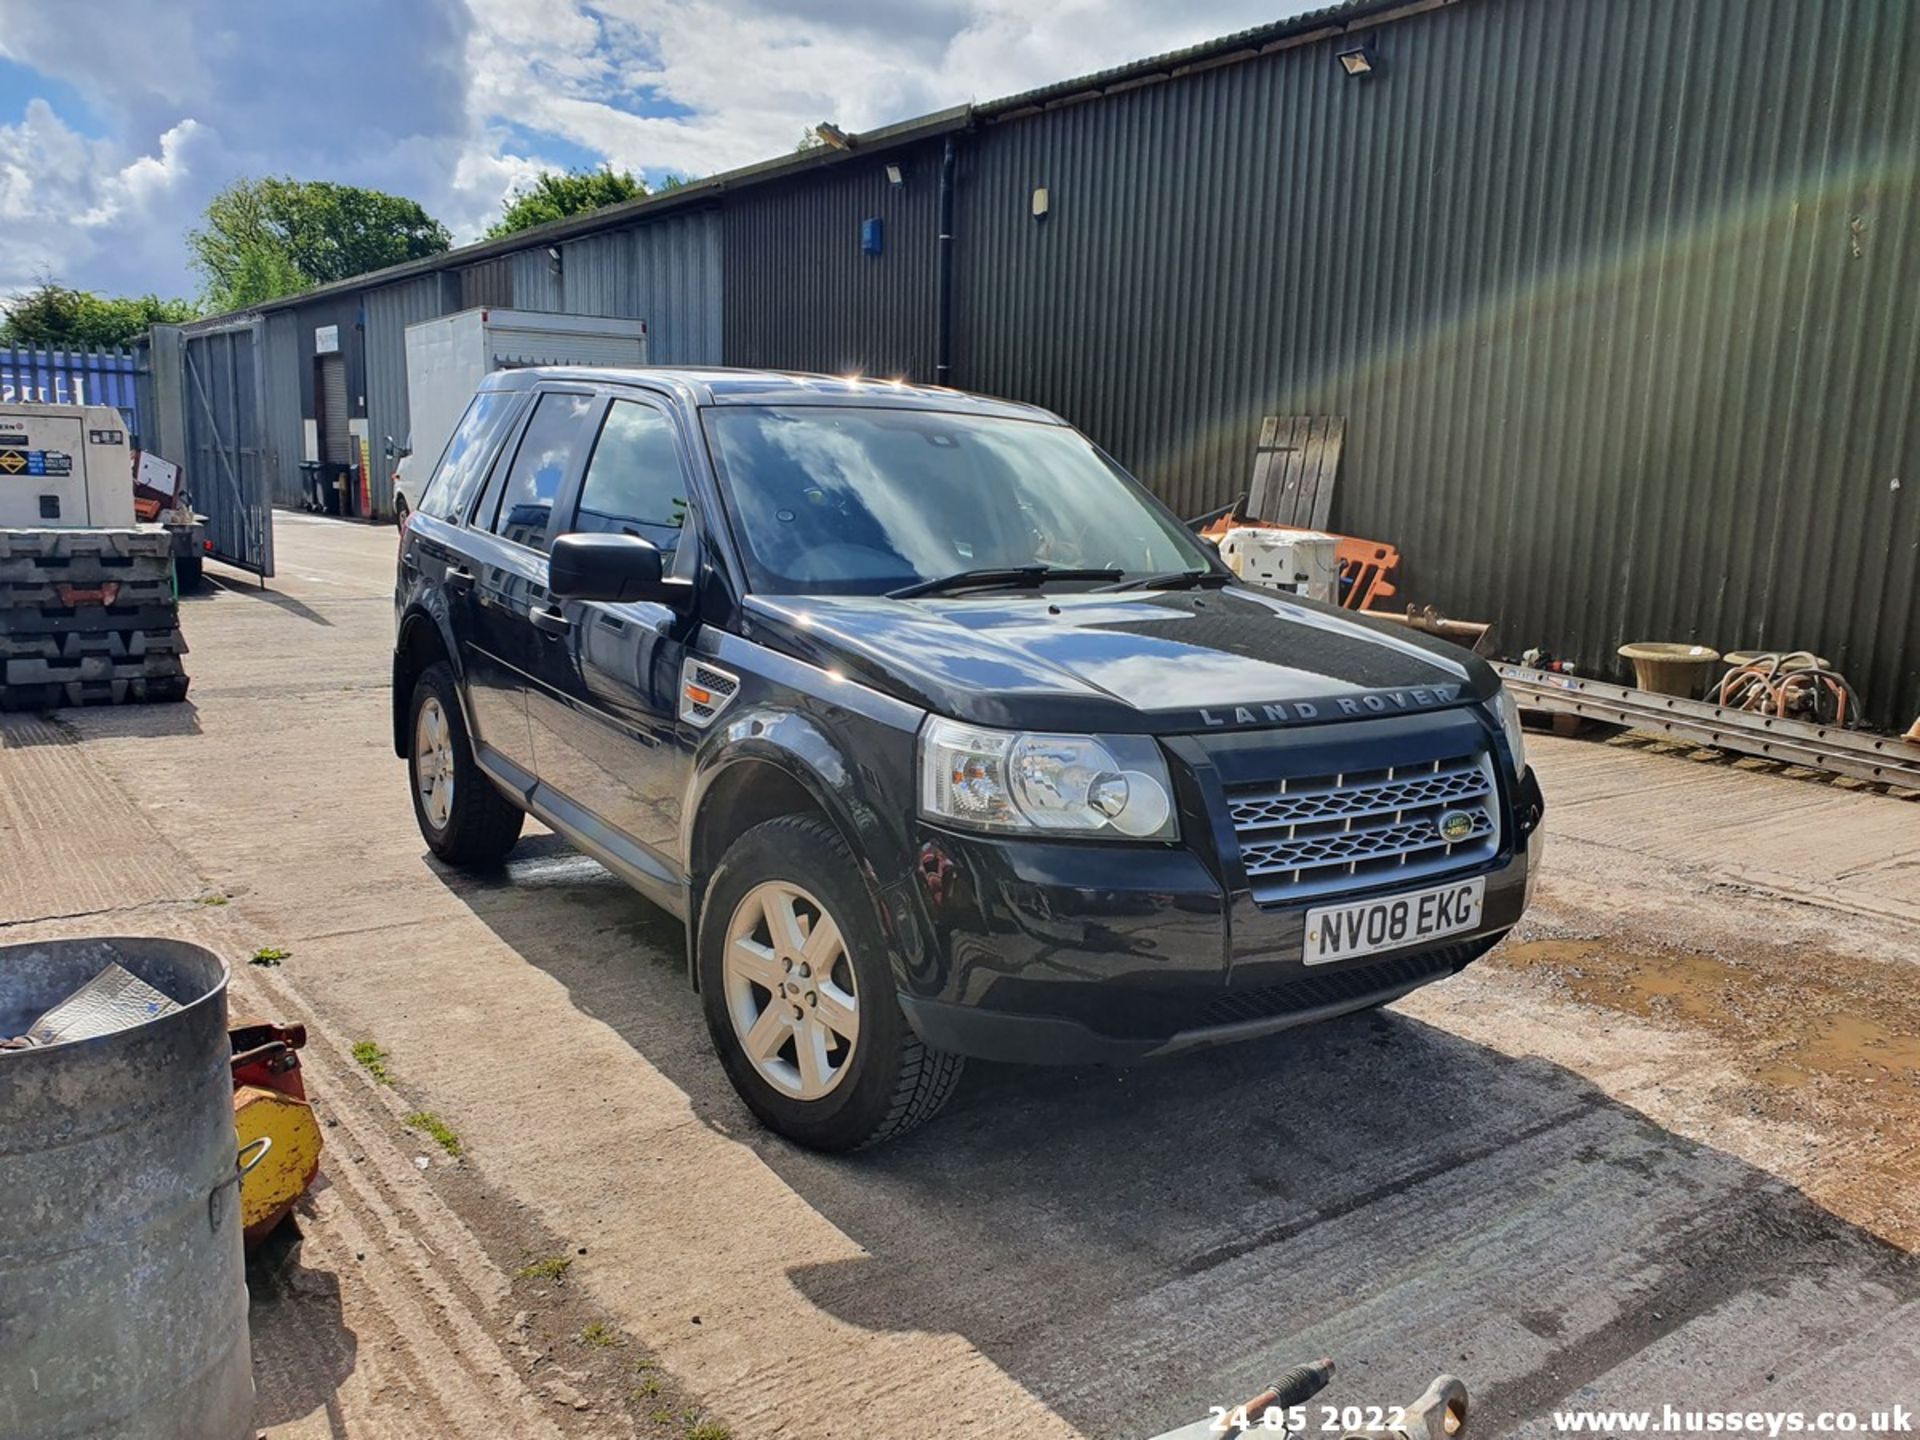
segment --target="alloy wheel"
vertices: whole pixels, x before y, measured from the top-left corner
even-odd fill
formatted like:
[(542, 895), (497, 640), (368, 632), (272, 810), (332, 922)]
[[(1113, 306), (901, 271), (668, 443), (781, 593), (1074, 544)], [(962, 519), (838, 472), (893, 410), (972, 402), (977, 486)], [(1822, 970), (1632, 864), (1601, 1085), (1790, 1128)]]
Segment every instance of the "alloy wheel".
[(445, 829), (450, 819), (454, 790), (454, 754), (448, 718), (439, 698), (429, 695), (424, 699), (417, 718), (414, 751), (414, 777), (423, 812), (436, 831)]
[(846, 1075), (858, 1043), (860, 1016), (853, 968), (839, 926), (814, 896), (787, 881), (767, 881), (755, 887), (739, 902), (728, 929), (724, 962), (725, 1004), (742, 1049), (759, 1074), (784, 1095), (804, 1101), (818, 1100), (833, 1091)]

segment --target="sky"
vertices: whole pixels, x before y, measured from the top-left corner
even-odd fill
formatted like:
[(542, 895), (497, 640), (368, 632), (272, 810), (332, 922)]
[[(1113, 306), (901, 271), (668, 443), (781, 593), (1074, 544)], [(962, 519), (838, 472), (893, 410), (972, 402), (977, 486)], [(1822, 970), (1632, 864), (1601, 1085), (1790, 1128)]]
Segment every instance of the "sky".
[(856, 132), (968, 101), (988, 100), (1225, 34), (1308, 8), (1301, 0), (1225, 0), (1192, 8), (1139, 0), (442, 0), (0, 0), (0, 297), (46, 278), (107, 294), (197, 295), (184, 238), (212, 194), (236, 178), (271, 174), (365, 185), (417, 199), (463, 243), (478, 237), (514, 189), (542, 170), (609, 164), (648, 177), (709, 174), (791, 151), (805, 129), (825, 119)]

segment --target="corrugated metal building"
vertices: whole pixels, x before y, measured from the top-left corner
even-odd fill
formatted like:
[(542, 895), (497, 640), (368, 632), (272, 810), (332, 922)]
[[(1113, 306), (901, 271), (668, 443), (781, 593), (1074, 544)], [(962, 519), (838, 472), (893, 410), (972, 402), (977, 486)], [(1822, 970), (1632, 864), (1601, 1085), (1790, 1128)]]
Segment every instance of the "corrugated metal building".
[[(882, 157), (757, 186), (727, 200), (724, 231), (725, 356), (729, 365), (935, 379), (940, 144), (891, 147)], [(862, 226), (878, 222), (878, 254), (863, 250)], [(888, 176), (890, 165), (900, 177), (897, 185)]]
[[(1904, 723), (1920, 706), (1920, 455), (1916, 455), (1920, 176), (1920, 9), (1892, 0), (1421, 0), (1412, 4), (1356, 3), (990, 105), (964, 107), (633, 203), (335, 288), (363, 301), (369, 429), (377, 443), (404, 410), (390, 334), (427, 306), (509, 305), (646, 318), (655, 358), (932, 377), (941, 355), (939, 197), (943, 150), (954, 148), (951, 383), (1048, 405), (1080, 424), (1185, 513), (1221, 505), (1246, 486), (1262, 415), (1341, 414), (1348, 423), (1333, 524), (1402, 547), (1403, 595), (1496, 623), (1509, 651), (1537, 644), (1606, 672), (1620, 641), (1655, 638), (1819, 650), (1855, 678), (1878, 721)], [(288, 309), (305, 317), (325, 294), (268, 306), (270, 342)], [(1367, 44), (1374, 73), (1350, 77), (1336, 53)], [(878, 220), (879, 253), (864, 253), (862, 225)]]
[[(389, 438), (398, 446), (406, 442), (410, 429), (404, 338), (406, 326), (459, 310), (459, 277), (442, 271), (378, 288), (365, 296), (366, 412), (372, 455), (384, 462)], [(376, 463), (370, 476), (374, 512), (388, 514), (392, 507), (391, 472), (389, 465)]]
[[(1460, 615), (1496, 620), (1511, 652), (1535, 643), (1610, 669), (1616, 645), (1635, 638), (1819, 650), (1855, 678), (1885, 721), (1920, 709), (1916, 496), (1896, 483), (1914, 474), (1920, 334), (1905, 303), (1920, 278), (1914, 167), (1920, 152), (1920, 11), (1900, 3), (1789, 0), (1467, 0), (1376, 31), (1377, 76), (1350, 80), (1321, 43), (988, 126), (965, 153), (957, 383), (1031, 398), (1070, 414), (1190, 514), (1242, 489), (1260, 414), (1336, 413), (1349, 419), (1334, 524), (1345, 532), (1396, 541), (1407, 555), (1405, 592)], [(1036, 226), (1022, 202), (1033, 184), (1051, 187), (1053, 214)]]
[(368, 491), (374, 514), (389, 514), (392, 506), (391, 463), (386, 457), (387, 440), (404, 445), (409, 433), (404, 335), (410, 325), (477, 305), (648, 320), (650, 353), (659, 363), (720, 364), (723, 353), (719, 291), (721, 228), (719, 212), (710, 207), (553, 244), (555, 259), (545, 243), (478, 263), (456, 264), (465, 253), (407, 267), (404, 278), (369, 277), (259, 307), (266, 321), (269, 387), (266, 402), (276, 504), (295, 505), (303, 499), (300, 464), (309, 454), (307, 427), (326, 407), (315, 398), (327, 365), (319, 350), (320, 334), (339, 343), (347, 420), (364, 427), (369, 449)]

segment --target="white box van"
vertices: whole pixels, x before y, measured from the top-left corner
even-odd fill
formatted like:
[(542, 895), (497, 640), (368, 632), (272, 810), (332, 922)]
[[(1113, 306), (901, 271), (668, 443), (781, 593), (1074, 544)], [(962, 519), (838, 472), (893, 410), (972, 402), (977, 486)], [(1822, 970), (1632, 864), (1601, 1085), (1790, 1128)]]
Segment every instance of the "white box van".
[(483, 377), (496, 370), (541, 365), (645, 366), (649, 359), (646, 321), (503, 309), (477, 308), (413, 324), (405, 332), (410, 432), (402, 444), (387, 436), (388, 453), (400, 461), (394, 472), (394, 504), (397, 518), (403, 518), (419, 497), (410, 475), (429, 476), (455, 426)]

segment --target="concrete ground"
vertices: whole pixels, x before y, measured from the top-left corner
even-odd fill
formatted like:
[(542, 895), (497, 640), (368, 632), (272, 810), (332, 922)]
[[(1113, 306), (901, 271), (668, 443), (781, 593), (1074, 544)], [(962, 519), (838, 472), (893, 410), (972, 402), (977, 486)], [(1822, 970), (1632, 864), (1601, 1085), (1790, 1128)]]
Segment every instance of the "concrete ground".
[[(1546, 1435), (1559, 1405), (1862, 1410), (1920, 1399), (1920, 811), (1903, 798), (1701, 760), (1684, 748), (1535, 738), (1552, 839), (1541, 897), (1523, 932), (1465, 974), (1374, 1015), (1137, 1070), (1040, 1072), (976, 1065), (944, 1118), (904, 1141), (848, 1160), (804, 1154), (755, 1128), (712, 1059), (673, 923), (553, 837), (531, 831), (504, 877), (475, 881), (428, 862), (389, 741), (387, 675), (394, 532), (280, 515), (281, 574), (265, 590), (233, 574), (182, 606), (194, 686), (188, 704), (0, 720), (0, 942), (57, 934), (146, 932), (201, 938), (235, 960), (235, 1007), (310, 1026), (306, 1074), (329, 1128), (322, 1184), (251, 1270), (260, 1423), (270, 1436), (1141, 1437), (1245, 1397), (1290, 1361), (1330, 1353), (1342, 1369), (1326, 1399), (1359, 1406), (1408, 1400), (1445, 1368), (1473, 1389), (1473, 1433)], [(423, 1111), (457, 1135), (457, 1160), (426, 1135)], [(378, 1047), (384, 1085), (353, 1057), (355, 1045)], [(262, 945), (289, 952), (276, 967), (244, 963)]]

